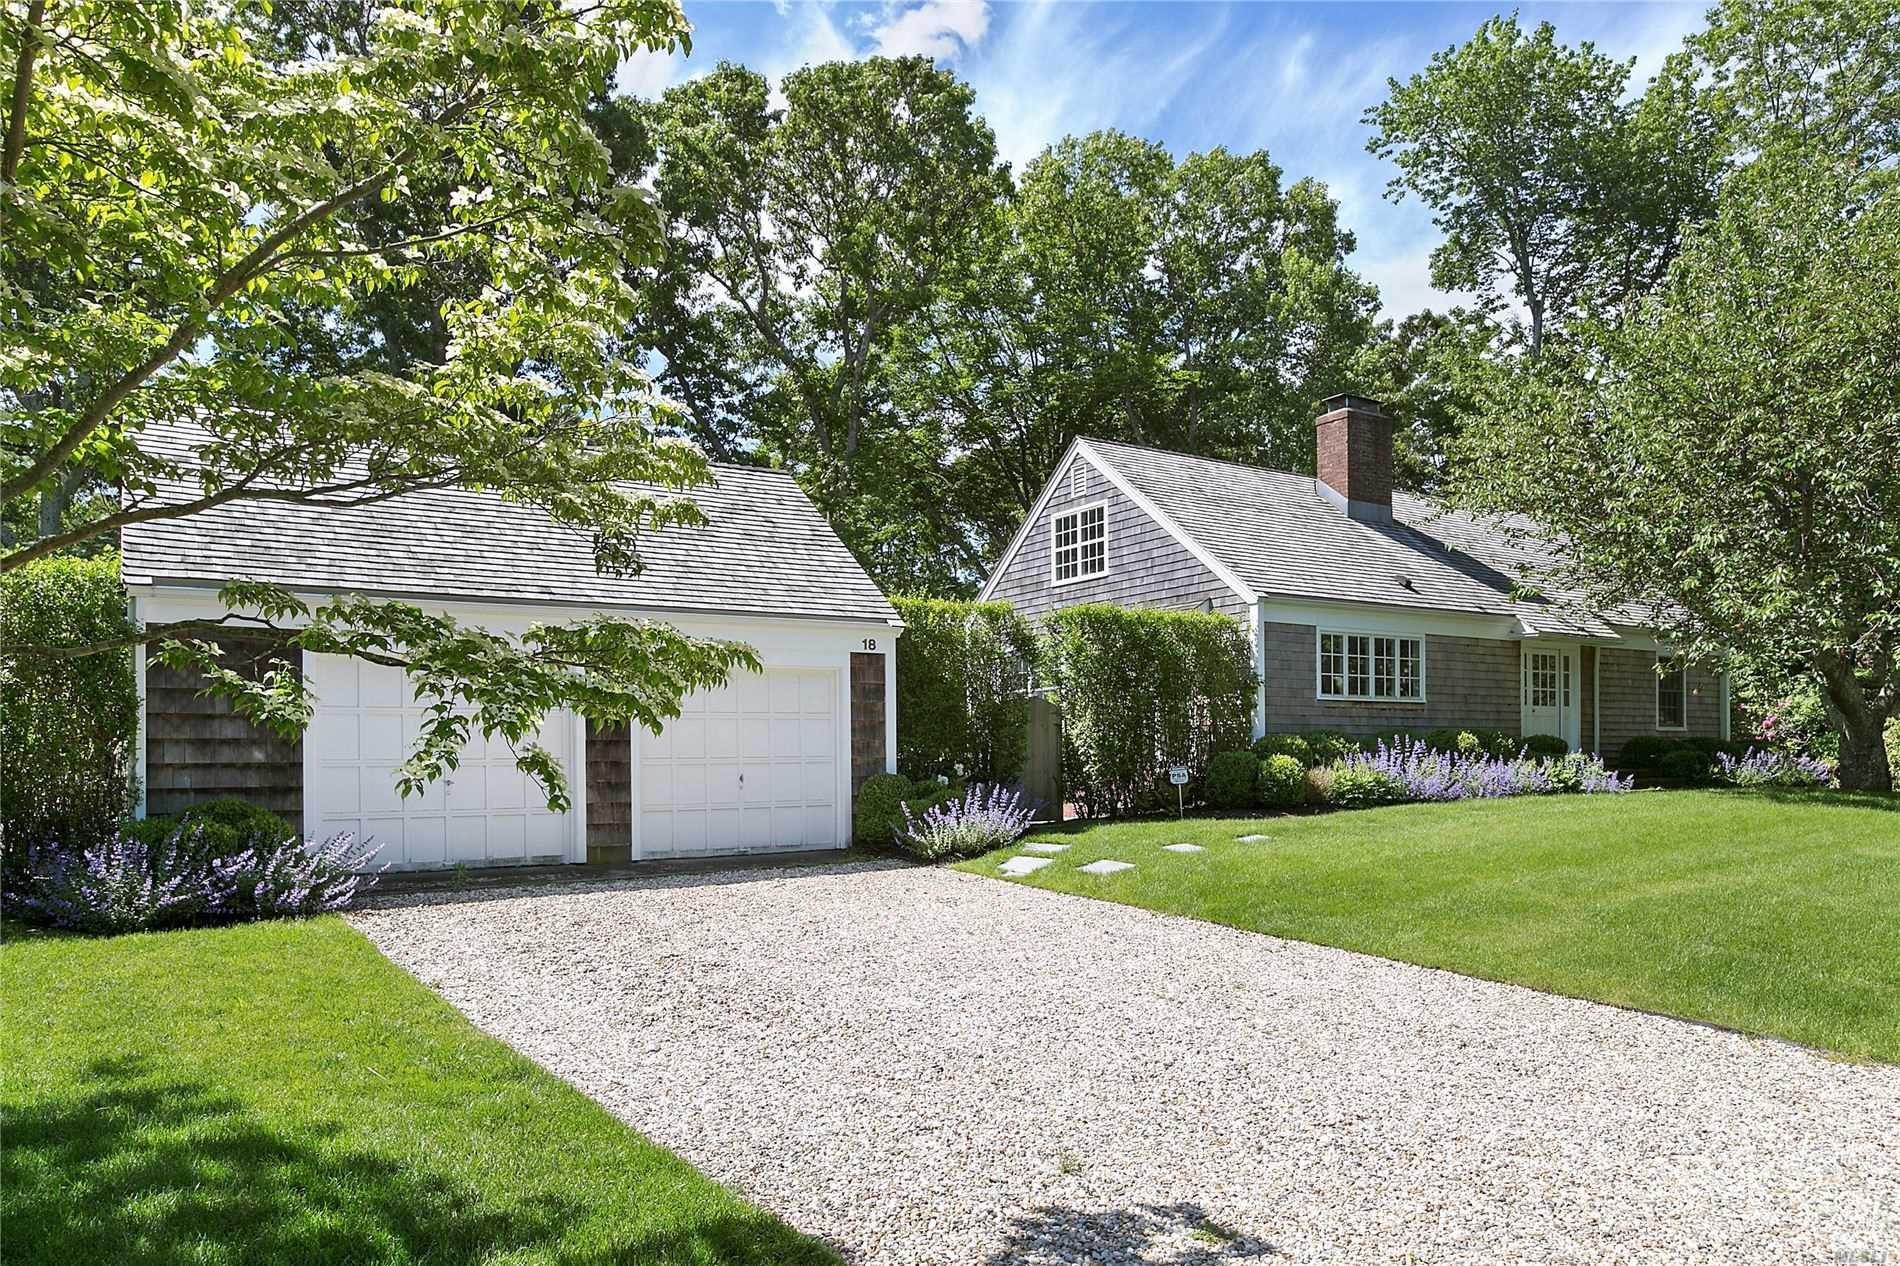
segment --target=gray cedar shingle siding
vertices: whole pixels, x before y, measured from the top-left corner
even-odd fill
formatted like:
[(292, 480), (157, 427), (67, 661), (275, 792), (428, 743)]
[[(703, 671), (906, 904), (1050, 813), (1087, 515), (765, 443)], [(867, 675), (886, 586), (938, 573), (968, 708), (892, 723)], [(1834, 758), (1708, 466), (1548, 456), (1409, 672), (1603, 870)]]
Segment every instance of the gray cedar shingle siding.
[(1334, 729), (1360, 738), (1399, 729), (1414, 731), (1450, 726), (1500, 729), (1515, 734), (1520, 728), (1519, 644), (1513, 641), (1437, 636), (1425, 637), (1426, 701), (1418, 704), (1317, 699), (1316, 626), (1272, 623), (1266, 624), (1265, 695), (1266, 727), (1268, 734), (1299, 733), (1316, 729)]
[(850, 715), (853, 812), (858, 791), (870, 777), (886, 771), (886, 695), (885, 654), (853, 652), (850, 657)]
[(631, 748), (630, 727), (625, 723), (589, 729), (586, 736), (586, 860), (591, 863), (625, 862), (631, 858)]
[[(1719, 738), (1721, 731), (1722, 690), (1719, 677), (1692, 667), (1687, 675), (1687, 730), (1660, 731), (1656, 725), (1656, 657), (1654, 652), (1603, 648), (1598, 652), (1602, 675), (1599, 696), (1602, 713), (1601, 754), (1613, 760), (1626, 740), (1641, 735), (1657, 735)], [(1585, 729), (1585, 742), (1589, 743), (1592, 731)]]
[[(1161, 525), (1139, 508), (1084, 458), (1075, 453), (1057, 475), (1057, 487), (1005, 571), (998, 576), (991, 596), (1010, 603), (1020, 612), (1033, 618), (1064, 607), (1098, 602), (1192, 611), (1211, 601), (1214, 610), (1245, 619), (1248, 611), (1238, 595)], [(1057, 515), (1098, 502), (1106, 503), (1106, 574), (1057, 586), (1052, 581), (1052, 521)], [(1086, 477), (1078, 491), (1071, 468), (1080, 465)]]
[[(202, 675), (149, 663), (146, 675), (146, 715), (147, 731), (145, 779), (147, 814), (167, 817), (211, 798), (235, 796), (277, 813), (301, 828), (303, 780), (301, 741), (286, 740), (234, 713), (229, 701), (200, 694), (206, 683)], [(226, 665), (253, 680), (283, 663), (268, 643), (255, 639), (222, 639)], [(291, 661), (294, 671), (301, 671), (300, 657)]]

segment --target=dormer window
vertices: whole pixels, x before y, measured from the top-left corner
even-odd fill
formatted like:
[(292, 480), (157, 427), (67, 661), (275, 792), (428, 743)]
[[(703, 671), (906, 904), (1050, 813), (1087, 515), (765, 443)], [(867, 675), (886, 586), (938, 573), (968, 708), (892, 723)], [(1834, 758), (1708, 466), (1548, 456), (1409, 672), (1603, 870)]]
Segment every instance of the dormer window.
[(1052, 524), (1052, 577), (1055, 584), (1069, 583), (1106, 573), (1106, 503), (1097, 503), (1055, 515)]

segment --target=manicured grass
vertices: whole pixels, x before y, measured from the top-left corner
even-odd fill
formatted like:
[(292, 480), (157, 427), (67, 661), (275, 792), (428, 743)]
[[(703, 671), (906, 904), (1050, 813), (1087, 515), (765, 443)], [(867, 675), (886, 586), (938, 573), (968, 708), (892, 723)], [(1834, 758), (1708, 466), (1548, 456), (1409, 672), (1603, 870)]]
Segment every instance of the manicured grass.
[[(1306, 817), (1134, 822), (1031, 835), (1073, 847), (1021, 882), (1572, 995), (1694, 1018), (1873, 1059), (1900, 1061), (1900, 797), (1685, 791), (1408, 806)], [(1136, 869), (1109, 876), (1081, 875), (1077, 867), (1102, 857), (1134, 862)], [(991, 876), (1013, 849), (961, 864)], [(1205, 845), (1201, 854), (1169, 854), (1160, 846), (1177, 841)], [(1267, 834), (1265, 842), (1240, 843), (1237, 835)]]
[(7, 1266), (35, 1263), (445, 1263), (836, 1263), (830, 1250), (761, 1212), (621, 1124), (585, 1097), (476, 1030), (339, 919), (95, 939), (29, 936), (0, 945), (0, 1066), (5, 1069), (0, 1215)]

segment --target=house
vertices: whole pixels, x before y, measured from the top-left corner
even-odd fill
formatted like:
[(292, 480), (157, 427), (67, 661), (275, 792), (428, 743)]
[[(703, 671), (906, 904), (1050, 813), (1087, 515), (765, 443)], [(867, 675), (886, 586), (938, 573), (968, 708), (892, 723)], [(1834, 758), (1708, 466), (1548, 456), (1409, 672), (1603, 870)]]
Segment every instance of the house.
[[(282, 585), (313, 601), (342, 592), (401, 599), (497, 631), (599, 614), (660, 619), (696, 635), (746, 641), (760, 656), (763, 673), (738, 672), (725, 688), (688, 697), (683, 713), (657, 736), (625, 726), (596, 731), (573, 714), (550, 715), (539, 738), (568, 771), (573, 808), (555, 814), (501, 741), (472, 740), (453, 774), (405, 800), (395, 778), (423, 710), (401, 672), (354, 659), (301, 653), (293, 665), (315, 690), (315, 715), (301, 741), (282, 741), (198, 693), (201, 681), (139, 660), (137, 674), (146, 722), (140, 736), (141, 814), (171, 814), (209, 796), (238, 795), (282, 813), (318, 838), (347, 830), (382, 842), (381, 860), (402, 868), (557, 861), (607, 861), (775, 850), (841, 848), (849, 843), (852, 799), (866, 777), (893, 769), (896, 747), (892, 647), (902, 625), (894, 610), (790, 476), (779, 471), (716, 464), (715, 485), (692, 492), (710, 525), (643, 534), (638, 576), (599, 575), (588, 535), (494, 494), (457, 490), (417, 491), (377, 505), (344, 509), (277, 502), (235, 502), (184, 519), (138, 523), (122, 533), (122, 572), (138, 620), (153, 623), (223, 614), (216, 588), (234, 576)], [(267, 652), (244, 660), (256, 672), (272, 663)]]
[(1222, 612), (1249, 626), (1262, 687), (1254, 716), (1256, 735), (1332, 728), (1357, 736), (1445, 727), (1486, 727), (1521, 735), (1548, 734), (1611, 757), (1635, 735), (1729, 737), (1729, 681), (1674, 659), (1632, 611), (1581, 613), (1560, 594), (1529, 595), (1555, 557), (1552, 546), (1485, 521), (1393, 488), (1392, 423), (1374, 400), (1337, 395), (1316, 422), (1317, 478), (1085, 437), (1073, 442), (981, 592), (1033, 616), (1071, 605), (1096, 602)]

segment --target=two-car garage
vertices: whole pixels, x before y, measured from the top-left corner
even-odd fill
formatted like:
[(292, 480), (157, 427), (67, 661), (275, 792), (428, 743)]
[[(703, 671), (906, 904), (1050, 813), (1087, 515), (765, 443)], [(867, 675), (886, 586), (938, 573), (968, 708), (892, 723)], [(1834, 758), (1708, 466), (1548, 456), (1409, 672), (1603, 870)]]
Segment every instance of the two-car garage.
[(895, 611), (787, 473), (722, 465), (716, 485), (692, 492), (709, 523), (663, 529), (641, 537), (642, 569), (627, 576), (596, 572), (589, 538), (529, 507), (458, 489), (416, 493), (363, 510), (251, 501), (194, 516), (186, 527), (163, 519), (126, 528), (121, 566), (138, 619), (150, 623), (223, 618), (217, 587), (234, 575), (284, 586), (315, 607), (335, 593), (395, 598), (493, 632), (523, 636), (536, 625), (595, 618), (661, 621), (691, 636), (748, 645), (761, 671), (738, 670), (723, 687), (689, 694), (658, 735), (638, 726), (597, 729), (570, 713), (548, 715), (537, 740), (566, 770), (572, 805), (557, 813), (504, 739), (473, 735), (452, 772), (405, 798), (396, 784), (434, 701), (416, 699), (402, 670), (353, 658), (291, 652), (316, 701), (301, 741), (282, 742), (201, 697), (200, 683), (138, 665), (146, 712), (140, 756), (156, 812), (170, 813), (204, 798), (239, 794), (283, 813), (319, 839), (345, 831), (380, 842), (379, 860), (400, 868), (623, 860), (846, 847), (854, 792), (867, 776), (892, 768), (896, 744), (891, 649), (901, 626)]

